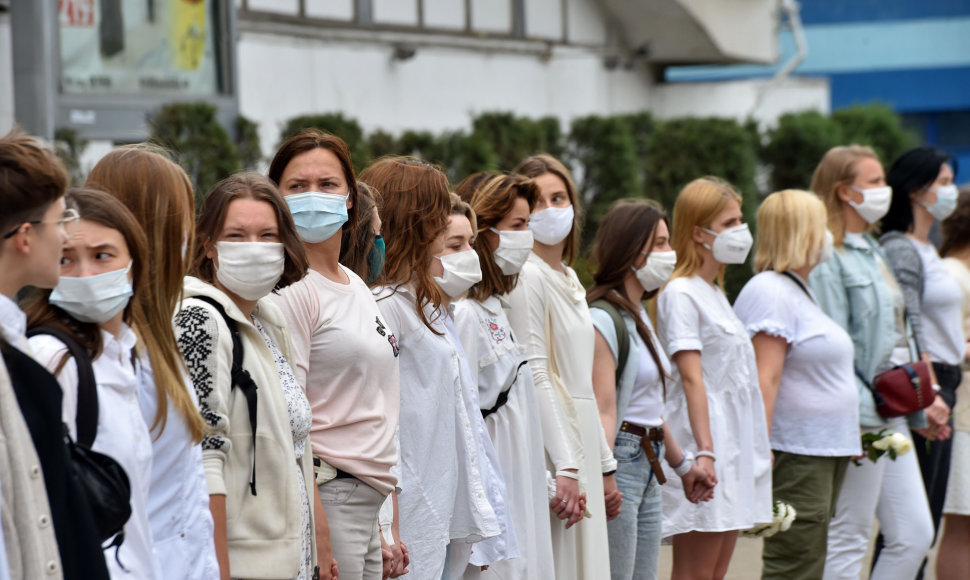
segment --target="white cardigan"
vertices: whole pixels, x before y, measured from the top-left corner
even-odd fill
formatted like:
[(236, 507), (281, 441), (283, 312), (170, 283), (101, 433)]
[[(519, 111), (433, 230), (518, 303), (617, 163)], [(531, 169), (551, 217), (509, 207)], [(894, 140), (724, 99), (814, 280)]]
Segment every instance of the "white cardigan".
[[(301, 501), (293, 491), (299, 483), (306, 486), (308, 497), (313, 498), (312, 453), (305, 453), (300, 463), (304, 477), (304, 482), (294, 482), (295, 472), (291, 466), (296, 461), (287, 407), (275, 362), (262, 336), (252, 323), (225, 294), (213, 286), (193, 277), (186, 277), (182, 308), (176, 318), (176, 335), (198, 395), (200, 410), (210, 429), (203, 441), (203, 462), (210, 495), (226, 495), (227, 528), (230, 568), (234, 576), (264, 579), (297, 578), (301, 556)], [(218, 301), (238, 326), (244, 351), (243, 365), (258, 387), (255, 469), (256, 496), (249, 490), (253, 467), (252, 433), (246, 397), (231, 386), (232, 342), (228, 327), (219, 313), (209, 304), (191, 297), (208, 296)], [(260, 299), (254, 312), (265, 330), (288, 358), (291, 350), (283, 315), (267, 296)], [(312, 559), (316, 561), (315, 540)]]

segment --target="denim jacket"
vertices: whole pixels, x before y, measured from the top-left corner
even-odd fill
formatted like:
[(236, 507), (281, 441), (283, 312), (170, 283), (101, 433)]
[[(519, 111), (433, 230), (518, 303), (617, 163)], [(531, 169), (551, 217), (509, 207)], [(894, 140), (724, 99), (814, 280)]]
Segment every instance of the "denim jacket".
[[(855, 349), (855, 367), (871, 382), (875, 375), (891, 368), (890, 357), (898, 338), (892, 293), (885, 280), (877, 259), (886, 260), (876, 241), (865, 233), (862, 242), (846, 238), (842, 247), (833, 253), (832, 259), (815, 267), (808, 280), (822, 309), (849, 333)], [(885, 425), (886, 421), (877, 412), (872, 394), (866, 385), (856, 377), (860, 403), (860, 424), (865, 427), (877, 427)], [(925, 416), (921, 411), (906, 417), (911, 427), (925, 427)]]

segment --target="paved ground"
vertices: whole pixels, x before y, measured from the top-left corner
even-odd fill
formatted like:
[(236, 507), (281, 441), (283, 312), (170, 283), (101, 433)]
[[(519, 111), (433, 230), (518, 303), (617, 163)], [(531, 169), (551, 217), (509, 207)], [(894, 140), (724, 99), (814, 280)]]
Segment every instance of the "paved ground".
[[(739, 538), (726, 579), (727, 580), (755, 580), (760, 578), (761, 566), (761, 555), (762, 541), (758, 539)], [(670, 578), (670, 574), (672, 555), (671, 546), (661, 546), (660, 574), (659, 579), (665, 580)], [(867, 556), (866, 563), (863, 568), (864, 572), (859, 578), (864, 579), (868, 578), (869, 563), (871, 556), (872, 542), (870, 544), (870, 552)], [(935, 573), (932, 566), (928, 565), (923, 580), (936, 580)], [(930, 563), (935, 562), (935, 547), (930, 556)]]

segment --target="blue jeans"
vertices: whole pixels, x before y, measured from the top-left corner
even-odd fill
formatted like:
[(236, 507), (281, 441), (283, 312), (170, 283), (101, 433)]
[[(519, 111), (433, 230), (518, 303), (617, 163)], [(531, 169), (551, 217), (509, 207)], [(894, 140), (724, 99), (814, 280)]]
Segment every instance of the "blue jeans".
[[(615, 441), (614, 456), (617, 461), (616, 479), (618, 488), (623, 496), (621, 511), (617, 518), (607, 523), (612, 580), (657, 580), (658, 574), (660, 545), (662, 529), (662, 499), (661, 488), (653, 473), (646, 455), (640, 444), (640, 438), (625, 432), (619, 432)], [(651, 442), (659, 458), (663, 456), (663, 442)]]

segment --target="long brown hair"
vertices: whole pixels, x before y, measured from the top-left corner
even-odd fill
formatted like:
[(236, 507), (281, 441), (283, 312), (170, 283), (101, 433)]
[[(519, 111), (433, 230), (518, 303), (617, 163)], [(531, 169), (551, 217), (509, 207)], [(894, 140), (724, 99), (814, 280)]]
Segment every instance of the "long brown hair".
[(339, 257), (339, 262), (346, 267), (353, 271), (366, 282), (371, 276), (368, 257), (375, 244), (375, 236), (372, 225), (375, 219), (374, 213), (376, 208), (375, 196), (369, 186), (362, 182), (357, 182), (358, 193), (356, 206), (360, 217), (358, 227), (351, 229), (344, 229), (341, 233), (341, 243)]
[(273, 290), (278, 290), (301, 280), (308, 272), (309, 264), (305, 249), (298, 235), (292, 216), (284, 199), (274, 184), (267, 178), (255, 172), (240, 172), (220, 181), (207, 196), (200, 211), (196, 234), (197, 243), (194, 252), (191, 274), (208, 283), (213, 283), (216, 277), (214, 261), (207, 256), (208, 249), (216, 240), (223, 229), (229, 206), (235, 200), (246, 199), (264, 202), (271, 206), (276, 217), (279, 237), (284, 247), (284, 271)]
[(644, 299), (654, 298), (658, 290), (645, 292), (636, 302), (631, 301), (624, 293), (624, 282), (645, 245), (654, 239), (658, 222), (667, 223), (667, 217), (661, 206), (652, 200), (638, 200), (619, 200), (613, 203), (598, 227), (592, 249), (592, 257), (596, 265), (593, 275), (594, 284), (587, 292), (587, 301), (590, 305), (597, 300), (602, 299), (630, 315), (634, 322), (638, 333), (657, 367), (664, 389), (666, 384), (663, 365), (652, 339), (648, 328), (641, 318), (639, 304)]
[(493, 295), (510, 293), (518, 281), (518, 274), (504, 275), (496, 263), (493, 249), (482, 239), (484, 235), (497, 235), (489, 231), (494, 227), (512, 211), (518, 198), (525, 199), (531, 212), (535, 206), (538, 188), (532, 179), (519, 175), (497, 175), (490, 178), (473, 191), (466, 190), (465, 195), (470, 197), (464, 201), (469, 201), (477, 217), (477, 235), (479, 242), (474, 246), (480, 258), (483, 279), (469, 290), (468, 297), (475, 300), (482, 301)]
[(869, 158), (880, 161), (874, 150), (868, 146), (854, 145), (835, 147), (826, 152), (814, 171), (810, 189), (824, 201), (828, 215), (828, 229), (832, 234), (835, 247), (841, 248), (845, 232), (843, 209), (844, 202), (839, 198), (838, 188), (843, 185), (852, 185), (858, 173), (858, 162), (864, 159)]
[(940, 247), (940, 255), (945, 257), (962, 252), (970, 247), (970, 187), (963, 185), (960, 189), (957, 206), (953, 213), (941, 222), (943, 241)]
[(286, 168), (293, 159), (299, 155), (315, 149), (325, 149), (334, 154), (340, 163), (348, 189), (348, 194), (352, 205), (348, 210), (348, 220), (343, 225), (341, 229), (354, 231), (358, 228), (359, 216), (363, 215), (358, 208), (358, 194), (357, 181), (354, 171), (350, 152), (346, 142), (339, 137), (316, 129), (306, 129), (288, 140), (280, 146), (269, 167), (268, 176), (278, 188)]
[(404, 285), (413, 283), (416, 299), (416, 309), (420, 319), (428, 328), (434, 330), (424, 312), (424, 306), (430, 304), (437, 309), (442, 303), (442, 292), (431, 276), (432, 246), (446, 230), (451, 206), (448, 179), (440, 169), (417, 158), (392, 156), (379, 159), (361, 174), (361, 179), (380, 193), (377, 202), (382, 221), (386, 247), (385, 264), (377, 284), (390, 285)]
[(580, 247), (580, 240), (583, 213), (576, 187), (569, 171), (564, 164), (552, 156), (544, 153), (525, 158), (516, 168), (513, 173), (525, 176), (534, 179), (545, 174), (551, 174), (560, 178), (564, 184), (574, 211), (574, 218), (572, 230), (565, 240), (563, 255), (564, 262), (571, 266), (578, 255)]
[(149, 351), (158, 400), (158, 409), (150, 430), (160, 433), (166, 426), (169, 399), (184, 419), (194, 441), (201, 441), (205, 425), (185, 382), (184, 366), (175, 337), (172, 319), (180, 304), (183, 282), (187, 269), (186, 253), (192, 247), (194, 235), (194, 194), (191, 182), (185, 172), (167, 156), (164, 149), (143, 145), (124, 147), (114, 150), (99, 161), (89, 174), (86, 186), (102, 190), (119, 199), (132, 213), (145, 230), (149, 248), (147, 266), (152, 291), (134, 295), (135, 302), (143, 302), (147, 316), (145, 332), (153, 335), (159, 343), (160, 349)]
[[(90, 188), (74, 188), (68, 191), (65, 201), (78, 210), (83, 219), (117, 231), (122, 235), (131, 259), (131, 284), (134, 296), (152, 292), (147, 270), (147, 240), (143, 230), (131, 212), (115, 197), (102, 191)], [(49, 299), (52, 290), (39, 290), (35, 289), (20, 303), (27, 315), (28, 327), (49, 326), (65, 331), (84, 347), (93, 361), (101, 355), (103, 346), (99, 324), (79, 321), (57, 306), (50, 304)], [(124, 310), (123, 319), (137, 334), (144, 349), (150, 353), (162, 348), (161, 343), (148, 328), (147, 301), (131, 298)], [(57, 374), (71, 355), (66, 351), (53, 374)]]

